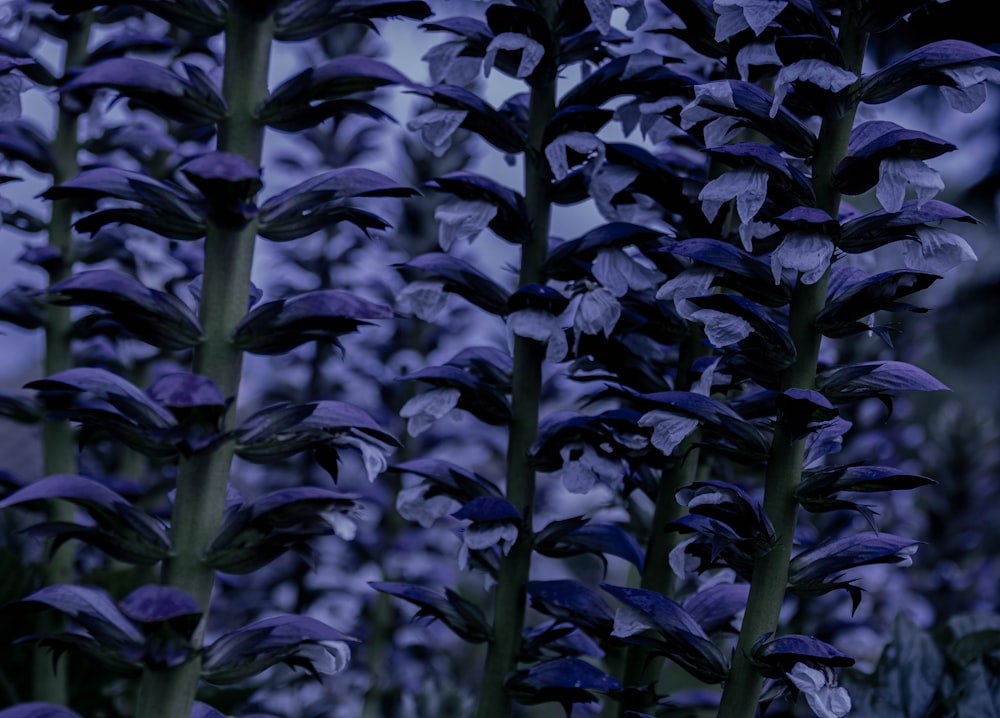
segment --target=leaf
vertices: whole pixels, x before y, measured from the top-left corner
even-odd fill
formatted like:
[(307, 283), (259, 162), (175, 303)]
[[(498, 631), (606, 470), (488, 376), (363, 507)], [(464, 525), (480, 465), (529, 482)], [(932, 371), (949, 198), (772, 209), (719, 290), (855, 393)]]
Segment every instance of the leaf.
[(137, 106), (154, 111), (163, 117), (183, 123), (204, 124), (219, 122), (225, 119), (227, 112), (225, 101), (215, 88), (209, 88), (195, 81), (190, 70), (186, 79), (166, 68), (149, 61), (132, 58), (116, 57), (85, 67), (69, 79), (60, 89), (63, 94), (105, 88), (113, 89), (126, 96)]
[(108, 312), (115, 321), (137, 338), (159, 348), (176, 350), (194, 347), (202, 342), (202, 330), (196, 317), (186, 305), (171, 294), (148, 288), (133, 278), (114, 270), (98, 269), (77, 273), (48, 287), (49, 300), (56, 305), (91, 305)]
[(563, 531), (550, 531), (544, 530), (535, 536), (535, 550), (543, 555), (557, 557), (575, 556), (584, 553), (593, 553), (605, 561), (604, 554), (616, 556), (629, 562), (641, 571), (644, 563), (644, 551), (634, 537), (622, 527), (616, 524), (598, 523), (587, 523), (581, 526)]
[(48, 139), (35, 125), (23, 120), (0, 122), (0, 153), (7, 161), (22, 161), (32, 169), (42, 174), (50, 175), (54, 173), (55, 163)]
[(401, 73), (390, 65), (370, 57), (359, 55), (342, 55), (315, 67), (310, 67), (282, 83), (254, 111), (259, 121), (280, 130), (298, 132), (316, 125), (330, 117), (339, 117), (360, 109), (364, 114), (387, 115), (365, 103), (358, 101), (345, 102), (344, 98), (350, 95), (369, 92), (390, 85), (412, 86), (411, 82)]
[(44, 295), (42, 291), (32, 288), (18, 285), (10, 288), (0, 296), (0, 321), (4, 321), (26, 329), (36, 329), (45, 325), (46, 305), (42, 299)]
[(291, 549), (309, 556), (309, 541), (316, 537), (335, 534), (349, 540), (356, 527), (349, 517), (364, 508), (353, 494), (339, 494), (322, 488), (301, 486), (274, 491), (228, 511), (221, 526), (205, 551), (204, 562), (217, 570), (235, 574), (245, 574), (258, 570)]
[(232, 340), (236, 346), (251, 353), (270, 355), (282, 354), (310, 341), (331, 343), (340, 348), (339, 336), (357, 331), (359, 327), (372, 324), (369, 319), (386, 319), (392, 317), (392, 311), (389, 307), (371, 302), (347, 291), (330, 289), (305, 292), (290, 298), (258, 305), (237, 324)]
[(83, 627), (103, 646), (117, 650), (139, 646), (145, 641), (141, 631), (121, 613), (105, 590), (91, 586), (65, 585), (46, 586), (12, 605), (19, 610), (36, 609), (38, 604), (54, 609), (64, 614)]
[(347, 167), (324, 172), (269, 198), (260, 207), (258, 234), (273, 241), (287, 241), (310, 235), (340, 221), (349, 221), (365, 231), (369, 228), (384, 229), (390, 225), (374, 214), (345, 204), (345, 199), (368, 197), (407, 197), (417, 193), (414, 189), (401, 185), (381, 173), (361, 168)]
[(881, 104), (894, 99), (913, 88), (930, 85), (959, 86), (949, 71), (968, 66), (990, 66), (1000, 63), (1000, 55), (968, 42), (959, 40), (942, 40), (930, 43), (907, 54), (890, 64), (863, 78), (860, 91), (860, 100), (869, 104)]
[(340, 25), (358, 23), (374, 29), (373, 19), (403, 17), (420, 20), (432, 14), (427, 2), (408, 0), (300, 0), (280, 5), (275, 14), (275, 38), (284, 41), (299, 41), (319, 36)]
[(870, 326), (861, 320), (877, 311), (894, 311), (911, 309), (910, 305), (896, 303), (899, 298), (924, 290), (941, 278), (937, 275), (903, 270), (895, 270), (875, 275), (850, 284), (829, 300), (816, 319), (816, 326), (825, 336), (840, 337), (870, 330)]
[(742, 249), (723, 241), (709, 238), (690, 238), (679, 241), (667, 241), (656, 251), (689, 258), (724, 271), (713, 280), (714, 285), (737, 291), (749, 299), (765, 306), (780, 307), (788, 303), (791, 297), (791, 284), (784, 279), (775, 287), (769, 264)]
[(869, 121), (858, 125), (852, 130), (848, 153), (836, 168), (834, 183), (845, 194), (856, 195), (861, 194), (872, 188), (879, 180), (879, 168), (883, 160), (890, 158), (905, 158), (919, 160), (929, 159), (957, 149), (954, 145), (929, 134), (904, 128), (892, 122), (884, 121)]
[(833, 646), (812, 636), (797, 635), (793, 634), (772, 638), (766, 635), (757, 640), (751, 651), (751, 659), (767, 677), (781, 677), (792, 670), (796, 663), (837, 668), (849, 667), (855, 663), (854, 659), (841, 652)]
[(977, 220), (962, 210), (952, 205), (936, 200), (929, 200), (921, 203), (914, 200), (903, 202), (902, 209), (898, 212), (891, 212), (881, 209), (844, 222), (838, 247), (846, 252), (854, 254), (866, 252), (896, 241), (907, 239), (920, 241), (916, 231), (926, 223), (935, 223), (944, 220), (952, 220), (976, 224)]
[(225, 26), (225, 6), (218, 2), (202, 0), (173, 0), (169, 2), (157, 0), (55, 0), (52, 7), (56, 13), (71, 16), (79, 12), (93, 9), (99, 5), (106, 5), (116, 7), (136, 5), (166, 20), (171, 24), (185, 29), (195, 34), (208, 37), (218, 34)]
[(142, 173), (110, 167), (96, 167), (82, 172), (76, 177), (46, 190), (41, 196), (53, 200), (69, 198), (93, 203), (108, 196), (141, 204), (141, 208), (108, 209), (93, 213), (78, 221), (76, 226), (81, 231), (94, 232), (110, 222), (133, 223), (167, 237), (188, 240), (202, 238), (205, 232), (204, 219), (198, 210), (203, 206), (202, 198), (193, 196), (174, 184), (158, 181)]
[(428, 187), (451, 194), (463, 200), (478, 200), (487, 202), (497, 208), (497, 212), (487, 226), (500, 237), (514, 244), (524, 244), (530, 236), (530, 231), (524, 197), (519, 194), (485, 176), (469, 172), (458, 171), (437, 177), (427, 183)]
[(494, 108), (471, 91), (455, 85), (439, 84), (428, 88), (416, 88), (411, 91), (426, 97), (438, 104), (454, 110), (459, 110), (467, 113), (461, 123), (461, 127), (479, 135), (486, 141), (501, 151), (514, 154), (524, 151), (526, 140), (525, 132), (512, 119)]
[(439, 388), (457, 389), (460, 393), (457, 404), (457, 408), (467, 411), (486, 423), (493, 425), (506, 425), (511, 419), (511, 407), (505, 395), (505, 388), (495, 386), (467, 371), (453, 366), (429, 367), (401, 376), (400, 380), (418, 380)]
[(699, 421), (707, 432), (702, 439), (718, 450), (731, 453), (748, 461), (755, 461), (766, 455), (768, 442), (758, 429), (721, 401), (694, 392), (680, 391), (667, 391), (636, 395), (636, 401), (649, 410), (661, 410)]
[(945, 391), (949, 388), (921, 369), (908, 363), (896, 361), (875, 361), (844, 366), (823, 372), (817, 377), (817, 388), (834, 403), (841, 403), (865, 398), (886, 396), (901, 391)]
[(13, 493), (0, 502), (0, 508), (39, 501), (64, 500), (80, 506), (94, 519), (96, 527), (87, 527), (69, 523), (48, 523), (29, 529), (32, 533), (57, 536), (52, 551), (69, 538), (76, 538), (100, 548), (114, 559), (140, 565), (152, 565), (170, 556), (170, 540), (165, 528), (159, 520), (134, 506), (117, 492), (92, 479), (74, 475), (54, 475), (36, 481)]
[(167, 428), (176, 424), (173, 416), (165, 409), (154, 402), (143, 392), (121, 377), (105, 369), (84, 367), (80, 367), (63, 371), (41, 380), (37, 380), (26, 384), (26, 388), (47, 392), (86, 392), (108, 402), (126, 416), (147, 428)]
[(395, 265), (408, 281), (417, 281), (434, 280), (442, 282), (444, 290), (457, 294), (476, 306), (492, 314), (499, 315), (506, 311), (509, 297), (507, 291), (466, 261), (442, 252), (432, 252), (420, 255), (403, 264)]
[(506, 688), (517, 702), (528, 705), (549, 702), (559, 702), (569, 715), (573, 703), (596, 703), (597, 699), (589, 691), (598, 691), (607, 693), (621, 691), (621, 683), (586, 661), (573, 657), (565, 657), (542, 662), (528, 668), (516, 670), (510, 674), (505, 681)]
[[(236, 682), (255, 675), (270, 667), (280, 663), (305, 669), (318, 678), (320, 673), (336, 673), (345, 667), (350, 655), (348, 644), (357, 640), (313, 618), (305, 616), (278, 615), (260, 620), (221, 636), (205, 649), (202, 664), (202, 679), (214, 684), (224, 685)], [(309, 647), (318, 647), (318, 652)]]
[[(885, 533), (864, 532), (828, 540), (816, 546), (801, 551), (793, 557), (789, 565), (789, 580), (793, 590), (811, 593), (822, 593), (835, 588), (845, 588), (846, 584), (836, 582), (842, 572), (862, 566), (885, 563), (906, 566), (912, 563), (911, 557), (921, 542)], [(854, 593), (855, 609), (860, 597)]]
[(532, 608), (555, 618), (572, 624), (597, 636), (603, 636), (609, 634), (613, 628), (614, 614), (603, 598), (596, 592), (578, 581), (562, 579), (560, 580), (537, 580), (527, 582), (526, 588)]
[(472, 643), (480, 643), (490, 640), (492, 632), (480, 608), (447, 588), (443, 593), (419, 585), (396, 582), (368, 582), (376, 590), (402, 599), (420, 607), (414, 618), (428, 618), (440, 620), (461, 638)]
[(695, 677), (705, 682), (717, 684), (727, 677), (729, 669), (728, 663), (720, 650), (708, 637), (702, 628), (680, 605), (659, 593), (642, 589), (601, 584), (602, 588), (634, 611), (638, 612), (659, 634), (660, 638), (645, 638), (633, 635), (625, 639), (629, 642), (643, 645), (660, 655), (670, 658)]
[(892, 634), (872, 676), (864, 676), (850, 671), (844, 672), (843, 677), (852, 695), (863, 697), (868, 716), (894, 715), (903, 718), (926, 718), (928, 707), (936, 705), (936, 697), (942, 689), (945, 679), (945, 660), (930, 634), (919, 627), (903, 613), (899, 613), (893, 623)]

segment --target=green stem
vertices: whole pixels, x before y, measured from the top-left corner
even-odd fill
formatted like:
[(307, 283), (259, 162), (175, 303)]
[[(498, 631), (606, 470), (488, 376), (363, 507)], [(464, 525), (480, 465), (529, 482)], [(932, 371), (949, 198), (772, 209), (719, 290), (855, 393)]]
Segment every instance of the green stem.
[[(640, 581), (641, 588), (669, 596), (674, 590), (674, 576), (669, 567), (669, 555), (677, 543), (677, 535), (663, 528), (684, 514), (675, 497), (677, 490), (693, 482), (696, 478), (699, 466), (700, 450), (695, 448), (701, 433), (697, 431), (682, 440), (675, 453), (676, 458), (670, 468), (664, 471), (657, 492), (650, 534), (647, 543), (644, 567)], [(624, 686), (638, 687), (657, 684), (662, 670), (663, 659), (651, 656), (648, 649), (638, 646), (630, 646), (627, 651), (621, 680)], [(704, 335), (700, 328), (694, 327), (681, 345), (676, 384), (678, 388), (689, 387), (689, 374), (694, 361), (708, 352), (703, 341)], [(650, 694), (641, 692), (629, 692), (619, 704), (617, 714), (623, 718), (630, 711), (638, 712), (648, 707), (654, 697)]]
[[(535, 470), (530, 459), (530, 449), (537, 437), (544, 348), (538, 341), (515, 336), (513, 355), (512, 390), (512, 421), (509, 428), (507, 459), (506, 497), (522, 514), (522, 526), (517, 539), (507, 555), (501, 557), (496, 589), (492, 639), (488, 647), (483, 684), (477, 711), (477, 718), (507, 718), (511, 715), (512, 701), (504, 686), (505, 676), (516, 668), (525, 616), (526, 586), (529, 576), (533, 546), (532, 519), (535, 491)], [(544, 69), (539, 68), (540, 77), (532, 83), (530, 92), (528, 142), (525, 154), (524, 179), (526, 206), (532, 233), (522, 249), (519, 279), (519, 286), (543, 281), (542, 268), (547, 255), (551, 210), (549, 194), (549, 173), (544, 155), (544, 132), (554, 112), (556, 100), (555, 64), (547, 57)], [(556, 4), (550, 0), (538, 10), (550, 25), (554, 17)]]
[[(74, 474), (78, 471), (75, 433), (69, 421), (47, 421), (42, 424), (43, 475)], [(70, 343), (71, 308), (51, 305), (46, 309), (44, 370), (46, 377), (68, 369), (73, 366)], [(60, 184), (79, 174), (78, 116), (60, 107), (57, 116), (57, 124), (52, 146), (54, 161), (53, 184)], [(48, 245), (59, 252), (61, 260), (49, 273), (49, 283), (53, 284), (71, 275), (73, 264), (73, 233), (71, 228), (74, 202), (64, 199), (53, 201), (48, 231)], [(53, 672), (51, 655), (40, 648), (33, 653), (33, 695), (39, 700), (66, 705), (68, 699), (68, 678), (64, 659)], [(89, 12), (79, 14), (75, 26), (67, 39), (63, 64), (63, 76), (85, 61), (93, 16)], [(53, 554), (45, 566), (45, 581), (47, 585), (72, 583), (74, 556), (72, 546), (65, 545)], [(73, 506), (65, 501), (52, 502), (47, 519), (57, 522), (72, 522), (76, 516)], [(59, 619), (43, 617), (39, 629), (42, 634), (62, 630)]]
[[(776, 541), (772, 549), (755, 561), (749, 597), (731, 671), (723, 693), (719, 714), (728, 718), (753, 718), (757, 711), (763, 680), (750, 661), (752, 645), (763, 635), (777, 631), (779, 615), (788, 583), (789, 567), (798, 507), (794, 492), (801, 479), (805, 440), (791, 441), (779, 423), (773, 439), (765, 480), (764, 510), (774, 526)], [(817, 362), (822, 337), (815, 327), (815, 318), (825, 303), (829, 273), (811, 286), (798, 281), (791, 300), (789, 330), (796, 347), (796, 359), (783, 375), (781, 388), (814, 388)], [(852, 104), (841, 113), (823, 118), (813, 169), (813, 181), (817, 197), (817, 206), (837, 218), (841, 196), (833, 185), (834, 169), (845, 155), (857, 107)], [(860, 73), (868, 36), (854, 22), (857, 0), (846, 3), (841, 22), (839, 43), (849, 69)]]
[[(242, 368), (242, 352), (232, 344), (231, 337), (237, 324), (246, 315), (257, 224), (252, 222), (242, 230), (224, 230), (209, 224), (205, 242), (205, 263), (199, 313), (205, 339), (194, 355), (194, 371), (213, 380), (226, 398), (237, 398)], [(198, 601), (207, 617), (214, 581), (214, 571), (202, 563), (202, 554), (221, 523), (234, 446), (229, 442), (212, 451), (180, 460), (171, 525), (172, 557), (164, 563), (163, 582), (188, 592)], [(240, 155), (259, 167), (264, 129), (253, 116), (253, 110), (267, 95), (267, 78), (273, 29), (271, 19), (257, 23), (231, 7), (227, 21), (223, 95), (230, 109), (226, 120), (220, 123), (217, 150)], [(143, 672), (136, 714), (142, 718), (188, 718), (197, 688), (201, 665), (197, 657), (173, 670)], [(205, 618), (194, 637), (195, 648), (201, 647)]]

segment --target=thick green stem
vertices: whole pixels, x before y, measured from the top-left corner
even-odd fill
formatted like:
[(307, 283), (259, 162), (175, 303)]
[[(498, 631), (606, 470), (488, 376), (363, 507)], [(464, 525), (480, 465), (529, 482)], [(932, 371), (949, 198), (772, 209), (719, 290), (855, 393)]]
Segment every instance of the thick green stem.
[[(247, 312), (256, 229), (255, 222), (240, 230), (224, 230), (209, 224), (205, 242), (205, 262), (199, 313), (205, 339), (195, 352), (194, 371), (213, 380), (226, 398), (237, 398), (242, 368), (242, 352), (230, 342), (234, 329)], [(207, 616), (214, 584), (214, 571), (202, 563), (203, 552), (220, 525), (233, 454), (233, 445), (228, 442), (213, 450), (180, 461), (171, 525), (172, 555), (164, 564), (163, 582), (186, 591), (198, 601)], [(253, 110), (267, 95), (267, 78), (273, 27), (270, 19), (258, 23), (231, 8), (227, 22), (223, 94), (230, 110), (226, 120), (219, 125), (218, 150), (240, 155), (259, 167), (264, 129), (253, 116)], [(136, 713), (138, 717), (188, 718), (197, 688), (201, 665), (196, 658), (173, 670), (144, 672)], [(202, 642), (205, 619), (194, 637), (196, 647)]]
[[(794, 492), (801, 479), (805, 440), (791, 441), (779, 422), (773, 440), (765, 480), (764, 510), (774, 526), (776, 541), (772, 549), (755, 561), (749, 597), (731, 671), (721, 701), (719, 715), (728, 718), (753, 718), (757, 711), (763, 680), (750, 661), (751, 646), (763, 635), (777, 631), (779, 615), (788, 583), (789, 569), (798, 505)], [(782, 376), (782, 388), (814, 388), (821, 335), (815, 328), (815, 318), (825, 304), (828, 274), (815, 284), (806, 285), (800, 279), (791, 299), (789, 331), (796, 347), (796, 359)], [(852, 104), (839, 114), (825, 117), (821, 127), (813, 168), (813, 179), (818, 206), (835, 218), (839, 215), (840, 195), (833, 185), (834, 169), (845, 155), (857, 107)], [(846, 3), (841, 22), (839, 43), (849, 69), (860, 73), (868, 36), (855, 26), (855, 0)]]
[[(530, 460), (529, 450), (537, 437), (544, 351), (540, 342), (515, 336), (513, 357), (512, 388), (512, 420), (509, 430), (507, 457), (506, 498), (522, 513), (522, 528), (508, 555), (501, 558), (495, 598), (492, 639), (487, 652), (484, 679), (477, 712), (478, 718), (507, 718), (511, 715), (512, 701), (504, 686), (505, 676), (516, 667), (525, 615), (526, 589), (530, 569), (533, 539), (531, 528), (535, 490), (535, 470)], [(535, 80), (531, 85), (528, 144), (525, 154), (525, 194), (528, 217), (532, 231), (530, 239), (522, 248), (519, 286), (542, 281), (542, 267), (547, 256), (551, 209), (549, 194), (549, 174), (543, 150), (544, 131), (554, 112), (556, 93), (555, 68), (547, 58), (543, 77)], [(556, 4), (550, 1), (540, 10), (551, 24)]]
[[(72, 474), (77, 473), (77, 452), (74, 431), (69, 421), (45, 421), (42, 427), (43, 475)], [(70, 308), (51, 305), (46, 309), (44, 371), (47, 377), (72, 367), (70, 340), (71, 319)], [(60, 107), (57, 114), (57, 124), (52, 146), (54, 161), (53, 185), (64, 182), (78, 175), (78, 116)], [(48, 231), (48, 245), (58, 251), (62, 261), (49, 271), (49, 281), (53, 284), (71, 275), (73, 263), (72, 229), (73, 201), (64, 199), (53, 201)], [(66, 661), (61, 661), (54, 672), (48, 650), (39, 649), (34, 652), (33, 683), (32, 692), (36, 699), (65, 705), (68, 700)], [(92, 21), (92, 12), (79, 14), (75, 26), (67, 39), (63, 64), (63, 74), (82, 64), (86, 56)], [(45, 567), (45, 580), (48, 585), (72, 583), (74, 553), (71, 545), (65, 545), (50, 558)], [(52, 503), (47, 519), (56, 522), (72, 522), (76, 511), (70, 503), (58, 501)], [(62, 630), (57, 620), (45, 616), (39, 629), (42, 634)]]

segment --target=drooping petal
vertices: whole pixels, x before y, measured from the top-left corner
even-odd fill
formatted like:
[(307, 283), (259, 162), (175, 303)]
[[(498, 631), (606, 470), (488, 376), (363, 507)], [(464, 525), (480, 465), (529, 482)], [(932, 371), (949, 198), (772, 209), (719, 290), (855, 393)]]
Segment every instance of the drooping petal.
[(515, 75), (518, 78), (525, 78), (532, 73), (544, 55), (544, 48), (540, 43), (524, 34), (511, 32), (506, 32), (496, 35), (488, 44), (483, 62), (483, 74), (488, 77), (495, 63), (497, 53), (502, 50), (509, 51), (521, 51), (521, 55), (519, 65)]
[(903, 247), (903, 257), (905, 265), (912, 269), (942, 275), (964, 262), (977, 261), (978, 257), (965, 239), (954, 233), (935, 227), (920, 227), (915, 231), (919, 238), (919, 242), (907, 241)]
[(823, 276), (830, 264), (834, 248), (833, 243), (827, 235), (806, 232), (790, 232), (779, 246), (772, 252), (771, 259), (772, 271), (776, 285), (780, 283), (783, 269), (794, 269), (801, 273), (801, 279), (806, 284), (814, 284)]

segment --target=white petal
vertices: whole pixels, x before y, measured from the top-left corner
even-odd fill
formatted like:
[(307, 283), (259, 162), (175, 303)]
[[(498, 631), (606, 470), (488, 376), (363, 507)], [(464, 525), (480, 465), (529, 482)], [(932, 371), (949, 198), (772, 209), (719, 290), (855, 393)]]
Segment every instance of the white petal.
[(458, 389), (447, 387), (439, 387), (414, 396), (403, 405), (400, 410), (400, 416), (409, 420), (407, 424), (407, 431), (410, 436), (416, 437), (428, 429), (436, 421), (456, 407), (461, 395)]
[(581, 298), (574, 319), (574, 327), (585, 334), (595, 334), (602, 332), (609, 337), (620, 316), (621, 312), (621, 305), (612, 293), (602, 287), (599, 287), (586, 292)]
[(301, 644), (296, 651), (298, 655), (309, 660), (319, 674), (333, 675), (342, 671), (348, 665), (351, 655), (349, 646), (346, 642), (336, 641), (326, 641), (319, 644)]
[(783, 269), (794, 269), (802, 273), (801, 280), (806, 284), (814, 284), (821, 278), (829, 266), (834, 247), (833, 243), (826, 235), (803, 232), (790, 232), (778, 247), (771, 254), (771, 265), (776, 284), (780, 283)]
[(784, 67), (780, 70), (774, 82), (775, 90), (774, 98), (770, 112), (771, 117), (776, 116), (781, 103), (788, 90), (789, 85), (794, 81), (805, 81), (822, 88), (834, 92), (838, 92), (852, 85), (857, 79), (856, 75), (845, 69), (824, 61), (815, 59), (807, 59), (798, 61)]
[(731, 314), (709, 309), (700, 309), (692, 314), (691, 318), (704, 324), (706, 336), (713, 347), (724, 347), (738, 342), (747, 337), (752, 331), (751, 325), (745, 320)]
[(772, 65), (781, 66), (781, 61), (777, 54), (773, 41), (771, 42), (757, 42), (748, 44), (739, 50), (736, 59), (741, 80), (748, 81), (750, 66)]
[(682, 441), (698, 427), (698, 421), (684, 416), (660, 410), (654, 410), (643, 415), (639, 421), (639, 426), (654, 426), (651, 443), (665, 455), (669, 456)]
[(521, 33), (505, 32), (497, 35), (488, 44), (483, 62), (484, 75), (488, 77), (495, 62), (496, 56), (499, 50), (512, 51), (521, 51), (521, 57), (515, 77), (520, 78), (528, 77), (544, 55), (544, 47), (538, 42)]
[(788, 679), (803, 693), (815, 693), (827, 684), (826, 677), (823, 672), (817, 669), (813, 668), (801, 663), (796, 663), (793, 668), (787, 675)]
[(690, 319), (699, 308), (687, 300), (707, 295), (712, 293), (711, 285), (718, 271), (709, 267), (701, 266), (687, 269), (669, 280), (661, 286), (656, 295), (657, 300), (673, 300), (675, 309), (680, 317)]
[(545, 154), (556, 180), (564, 179), (577, 165), (570, 167), (567, 153), (570, 149), (586, 158), (582, 164), (590, 167), (593, 173), (603, 165), (605, 154), (604, 143), (592, 133), (580, 132), (570, 132), (559, 136), (545, 147)]
[(508, 522), (485, 522), (481, 523), (474, 523), (465, 529), (462, 539), (469, 549), (480, 550), (487, 549), (500, 544), (510, 545), (516, 540), (518, 532), (517, 526)]
[(645, 0), (617, 0), (616, 4), (627, 9), (628, 17), (626, 23), (626, 29), (632, 31), (639, 29), (645, 23), (648, 16), (645, 5)]
[(592, 22), (601, 34), (607, 34), (611, 28), (611, 17), (613, 8), (611, 0), (585, 0), (585, 5), (590, 15)]
[(778, 231), (778, 227), (768, 222), (762, 222), (752, 221), (739, 224), (738, 232), (743, 246), (746, 251), (751, 252), (753, 245), (753, 239), (766, 237), (771, 235)]
[(613, 248), (606, 248), (599, 252), (593, 264), (592, 269), (593, 274), (604, 287), (616, 297), (624, 296), (630, 289), (641, 290), (651, 288), (663, 281), (664, 275), (656, 270), (644, 266), (640, 264), (621, 249)]
[(10, 74), (0, 76), (0, 121), (13, 121), (18, 120), (21, 116), (22, 111), (21, 94), (22, 84), (21, 80), (18, 76)]
[(702, 203), (703, 212), (710, 221), (714, 220), (722, 204), (736, 197), (738, 212), (742, 222), (750, 222), (763, 205), (766, 196), (768, 175), (764, 170), (756, 168), (736, 168), (709, 182), (700, 191), (698, 198)]
[(486, 228), (496, 215), (498, 210), (497, 205), (481, 200), (453, 200), (440, 205), (435, 209), (435, 217), (439, 222), (439, 245), (447, 252), (456, 241), (463, 240), (473, 241)]
[(611, 635), (620, 638), (624, 638), (641, 633), (646, 630), (651, 629), (656, 629), (655, 624), (644, 614), (637, 610), (627, 606), (617, 608), (614, 619), (614, 626)]
[(348, 541), (353, 540), (357, 532), (357, 524), (348, 516), (342, 512), (336, 511), (332, 511), (323, 513), (323, 518), (331, 527), (335, 535), (343, 540)]
[(447, 301), (448, 295), (444, 290), (444, 282), (419, 280), (410, 283), (401, 290), (397, 296), (397, 302), (408, 304), (414, 315), (425, 321), (431, 321), (443, 308)]
[(920, 242), (908, 241), (904, 243), (903, 252), (904, 263), (909, 268), (921, 271), (942, 275), (964, 262), (977, 261), (977, 256), (965, 239), (954, 233), (936, 227), (921, 227), (916, 230)]
[(889, 212), (898, 212), (902, 206), (907, 183), (913, 185), (916, 191), (918, 206), (933, 197), (945, 187), (939, 172), (927, 166), (923, 161), (906, 158), (888, 158), (881, 161), (879, 168), (879, 179), (876, 189), (876, 195), (885, 210)]
[(428, 63), (428, 69), (431, 80), (435, 83), (447, 83), (463, 86), (472, 83), (478, 76), (481, 70), (482, 62), (481, 58), (461, 55), (466, 46), (465, 41), (453, 41), (439, 44), (431, 48), (421, 59)]
[(662, 66), (664, 61), (661, 55), (651, 50), (642, 50), (628, 56), (626, 67), (622, 74), (622, 79), (626, 80), (643, 71), (650, 68)]
[(451, 137), (467, 116), (468, 112), (464, 110), (440, 109), (435, 108), (422, 113), (408, 122), (407, 126), (408, 130), (419, 132), (421, 140), (428, 150), (438, 157), (442, 156), (451, 145)]
[(396, 507), (402, 517), (408, 520), (417, 522), (424, 528), (429, 528), (439, 519), (453, 511), (457, 506), (457, 502), (448, 496), (438, 495), (429, 498), (425, 497), (430, 487), (426, 484), (421, 484), (416, 486), (404, 488), (398, 492), (396, 500)]
[(703, 130), (704, 139), (706, 147), (719, 147), (729, 142), (732, 138), (736, 136), (741, 129), (739, 126), (740, 119), (736, 117), (724, 116), (720, 116), (704, 125)]
[(622, 165), (603, 164), (592, 177), (588, 187), (588, 192), (595, 201), (597, 207), (602, 216), (610, 221), (618, 220), (620, 215), (619, 208), (613, 204), (613, 197), (631, 184), (638, 175), (638, 170)]
[(561, 361), (565, 356), (568, 350), (565, 334), (558, 322), (558, 318), (547, 312), (535, 309), (525, 309), (511, 313), (507, 318), (507, 328), (510, 333), (527, 338), (547, 343), (546, 359), (554, 362)]
[(387, 455), (388, 449), (382, 445), (378, 445), (372, 441), (357, 437), (346, 436), (340, 439), (340, 443), (357, 448), (361, 453), (368, 480), (372, 481), (386, 469), (388, 464)]

